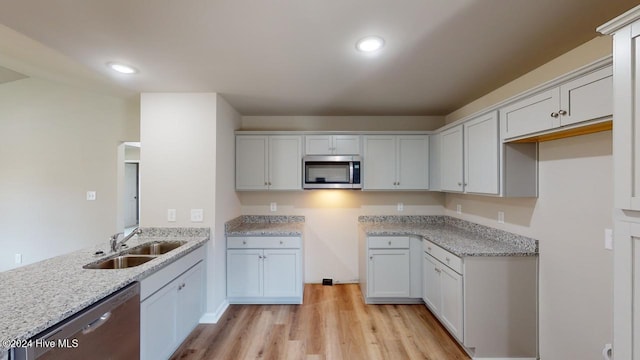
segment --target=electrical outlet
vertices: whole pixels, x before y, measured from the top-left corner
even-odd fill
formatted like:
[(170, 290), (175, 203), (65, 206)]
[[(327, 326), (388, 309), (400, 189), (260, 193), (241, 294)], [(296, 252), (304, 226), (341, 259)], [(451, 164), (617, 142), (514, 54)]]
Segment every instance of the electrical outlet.
[(613, 233), (612, 229), (606, 228), (604, 231), (604, 248), (608, 250), (612, 250), (613, 248)]
[(498, 223), (504, 223), (505, 221), (504, 216), (504, 212), (502, 211), (498, 211)]
[(203, 209), (191, 209), (191, 222), (203, 222)]
[(96, 192), (97, 191), (87, 191), (86, 194), (86, 200), (91, 201), (95, 201), (97, 197)]
[(397, 211), (400, 212), (404, 211), (404, 204), (402, 202), (398, 202), (400, 203), (397, 203)]
[(175, 222), (176, 220), (176, 209), (168, 209), (167, 212), (167, 221), (171, 222)]
[(271, 202), (270, 205), (270, 211), (272, 212), (276, 212), (277, 210), (277, 203), (275, 202)]
[(20, 253), (16, 253), (15, 256), (14, 260), (15, 264), (21, 264), (22, 262), (22, 255)]
[(458, 214), (462, 214), (462, 206), (461, 204), (457, 204), (456, 207), (456, 213)]

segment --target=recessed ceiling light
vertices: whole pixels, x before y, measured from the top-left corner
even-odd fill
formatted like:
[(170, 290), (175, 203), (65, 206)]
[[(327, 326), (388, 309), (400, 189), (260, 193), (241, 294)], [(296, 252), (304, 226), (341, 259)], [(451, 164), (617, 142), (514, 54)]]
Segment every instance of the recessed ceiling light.
[(135, 68), (121, 63), (114, 62), (113, 62), (106, 63), (108, 67), (117, 72), (124, 74), (133, 74), (138, 72), (139, 71)]
[(380, 49), (384, 46), (384, 41), (381, 37), (375, 36), (369, 36), (356, 41), (356, 49), (362, 52), (370, 53), (376, 51)]

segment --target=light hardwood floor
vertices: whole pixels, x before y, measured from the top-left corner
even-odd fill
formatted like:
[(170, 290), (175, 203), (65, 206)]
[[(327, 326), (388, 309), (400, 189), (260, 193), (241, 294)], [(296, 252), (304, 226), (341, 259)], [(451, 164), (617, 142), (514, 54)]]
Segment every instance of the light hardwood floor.
[(424, 305), (364, 305), (357, 283), (332, 286), (306, 284), (304, 305), (231, 305), (221, 320), (216, 325), (199, 325), (170, 359), (328, 359), (424, 359), (441, 360), (469, 358)]

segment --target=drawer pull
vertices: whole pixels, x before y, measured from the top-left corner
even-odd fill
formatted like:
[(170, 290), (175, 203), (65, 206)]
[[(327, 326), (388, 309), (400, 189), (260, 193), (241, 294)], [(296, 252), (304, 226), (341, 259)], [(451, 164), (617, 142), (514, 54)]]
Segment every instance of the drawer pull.
[(391, 245), (391, 241), (388, 241), (388, 245)]
[(281, 246), (283, 243), (282, 239), (279, 243), (280, 243)]
[(437, 268), (434, 268), (435, 272), (440, 273), (441, 273), (441, 270)]
[(450, 258), (448, 257), (444, 258), (447, 260), (445, 261), (449, 263), (450, 262)]
[(243, 242), (243, 245), (246, 245), (247, 244), (246, 240), (243, 240), (242, 244)]
[(427, 247), (427, 249), (428, 251), (432, 251), (432, 248), (431, 247)]
[(373, 256), (370, 256), (370, 260), (373, 260)]

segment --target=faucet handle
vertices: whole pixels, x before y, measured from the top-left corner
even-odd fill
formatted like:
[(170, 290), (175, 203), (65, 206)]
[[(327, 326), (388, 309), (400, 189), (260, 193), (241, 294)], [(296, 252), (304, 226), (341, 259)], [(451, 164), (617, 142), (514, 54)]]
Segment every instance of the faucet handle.
[(112, 240), (116, 242), (120, 235), (123, 235), (123, 232), (119, 232), (114, 234), (109, 238)]

